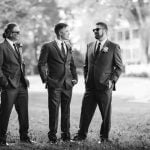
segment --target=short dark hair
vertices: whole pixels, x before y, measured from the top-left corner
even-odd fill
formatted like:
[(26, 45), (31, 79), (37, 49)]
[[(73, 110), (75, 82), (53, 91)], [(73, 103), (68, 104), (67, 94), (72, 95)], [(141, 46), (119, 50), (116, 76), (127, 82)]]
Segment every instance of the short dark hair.
[(96, 25), (100, 25), (107, 31), (108, 31), (108, 27), (106, 23), (102, 22), (97, 22)]
[(57, 25), (56, 23), (54, 30), (56, 34), (57, 35), (58, 35), (60, 30), (63, 28), (67, 27), (68, 25), (65, 23), (58, 23)]
[(11, 33), (12, 33), (12, 32), (15, 26), (16, 28), (17, 24), (18, 23), (8, 23), (5, 28), (3, 35), (3, 38), (9, 38)]

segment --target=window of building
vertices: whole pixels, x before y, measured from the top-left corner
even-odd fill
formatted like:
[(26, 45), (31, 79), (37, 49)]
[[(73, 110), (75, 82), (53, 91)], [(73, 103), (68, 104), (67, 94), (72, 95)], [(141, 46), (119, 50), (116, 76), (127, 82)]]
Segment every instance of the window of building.
[(139, 30), (137, 29), (135, 29), (131, 32), (133, 32), (133, 38), (138, 38), (139, 36)]
[(118, 41), (124, 40), (123, 39), (123, 34), (120, 30), (118, 33), (118, 37), (117, 35), (118, 39)]
[(130, 39), (130, 35), (129, 30), (126, 30), (125, 33), (125, 40), (129, 40)]

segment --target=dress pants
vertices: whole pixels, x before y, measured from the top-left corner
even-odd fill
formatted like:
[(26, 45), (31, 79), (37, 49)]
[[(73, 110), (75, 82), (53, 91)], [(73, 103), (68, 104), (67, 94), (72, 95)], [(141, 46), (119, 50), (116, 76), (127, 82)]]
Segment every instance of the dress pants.
[(18, 115), (19, 124), (19, 128), (20, 138), (26, 138), (28, 133), (29, 124), (28, 115), (28, 92), (27, 88), (25, 88), (24, 84), (20, 83), (20, 86), (18, 88), (4, 89), (2, 90), (1, 95), (1, 102), (0, 119), (0, 140), (6, 140), (6, 134), (8, 126), (8, 124), (10, 116), (13, 106), (14, 104), (15, 106), (15, 108)]
[(72, 88), (68, 90), (68, 89), (63, 88), (51, 89), (49, 87), (48, 92), (48, 99), (49, 115), (49, 126), (50, 132), (49, 130), (48, 136), (55, 136), (57, 132), (58, 125), (59, 111), (59, 105), (61, 108), (61, 130), (63, 134), (69, 135), (70, 133), (70, 105), (72, 94)]
[(79, 129), (78, 133), (83, 137), (86, 137), (87, 135), (89, 126), (93, 116), (97, 106), (98, 104), (99, 108), (99, 109), (101, 113), (102, 118), (102, 122), (100, 132), (100, 137), (103, 138), (108, 138), (111, 124), (111, 109), (112, 91), (112, 87), (111, 89), (105, 90), (93, 90), (95, 89), (90, 90), (86, 90), (86, 91), (83, 98), (81, 111), (80, 122)]

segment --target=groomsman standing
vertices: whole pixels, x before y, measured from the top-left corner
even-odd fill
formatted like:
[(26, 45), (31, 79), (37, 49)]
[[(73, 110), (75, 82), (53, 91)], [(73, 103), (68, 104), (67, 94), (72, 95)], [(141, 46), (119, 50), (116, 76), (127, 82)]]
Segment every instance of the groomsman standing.
[(20, 28), (18, 27), (20, 26), (15, 23), (9, 23), (4, 31), (3, 36), (4, 40), (0, 45), (0, 86), (2, 90), (1, 91), (1, 98), (0, 119), (0, 146), (3, 145), (9, 145), (6, 141), (6, 134), (10, 115), (14, 104), (18, 115), (19, 124), (19, 128), (20, 140), (27, 143), (32, 143), (28, 135), (29, 122), (28, 115), (28, 91), (29, 81), (26, 79), (25, 74), (25, 66), (22, 55), (22, 48), (20, 44), (18, 43), (20, 32)]
[(69, 38), (69, 34), (68, 25), (64, 23), (58, 23), (55, 27), (54, 31), (55, 31), (57, 38), (53, 41), (47, 43), (42, 46), (41, 52), (38, 65), (40, 75), (42, 80), (46, 85), (48, 89), (48, 96), (49, 118), (49, 130), (50, 130), (48, 134), (49, 140), (54, 143), (58, 140), (56, 135), (58, 126), (58, 121), (59, 107), (61, 104), (61, 139), (64, 141), (69, 141), (70, 139), (70, 105), (72, 94), (72, 88), (76, 83), (77, 85), (77, 79), (76, 66), (75, 66), (72, 54), (72, 48), (69, 42), (68, 43)]
[(88, 131), (89, 126), (95, 111), (97, 104), (99, 108), (102, 118), (102, 122), (100, 132), (100, 136), (101, 142), (108, 141), (109, 137), (109, 133), (111, 125), (111, 108), (112, 94), (112, 90), (115, 90), (115, 85), (122, 71), (123, 67), (121, 56), (121, 51), (119, 45), (116, 44), (108, 40), (107, 36), (108, 28), (106, 24), (102, 22), (98, 22), (93, 30), (95, 37), (96, 41), (92, 42), (87, 45), (86, 60), (85, 58), (84, 72), (85, 84), (86, 90), (83, 98), (81, 112), (79, 129), (78, 133), (74, 138), (74, 140), (82, 140), (86, 139)]

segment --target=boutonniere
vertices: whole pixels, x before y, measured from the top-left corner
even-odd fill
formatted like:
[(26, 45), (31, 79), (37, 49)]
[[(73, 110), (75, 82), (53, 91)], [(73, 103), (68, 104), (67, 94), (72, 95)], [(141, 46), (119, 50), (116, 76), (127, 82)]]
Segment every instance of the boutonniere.
[(15, 43), (18, 48), (22, 48), (23, 46), (23, 44), (19, 42), (17, 42)]
[(108, 47), (104, 47), (102, 50), (102, 52), (107, 53), (108, 51)]

